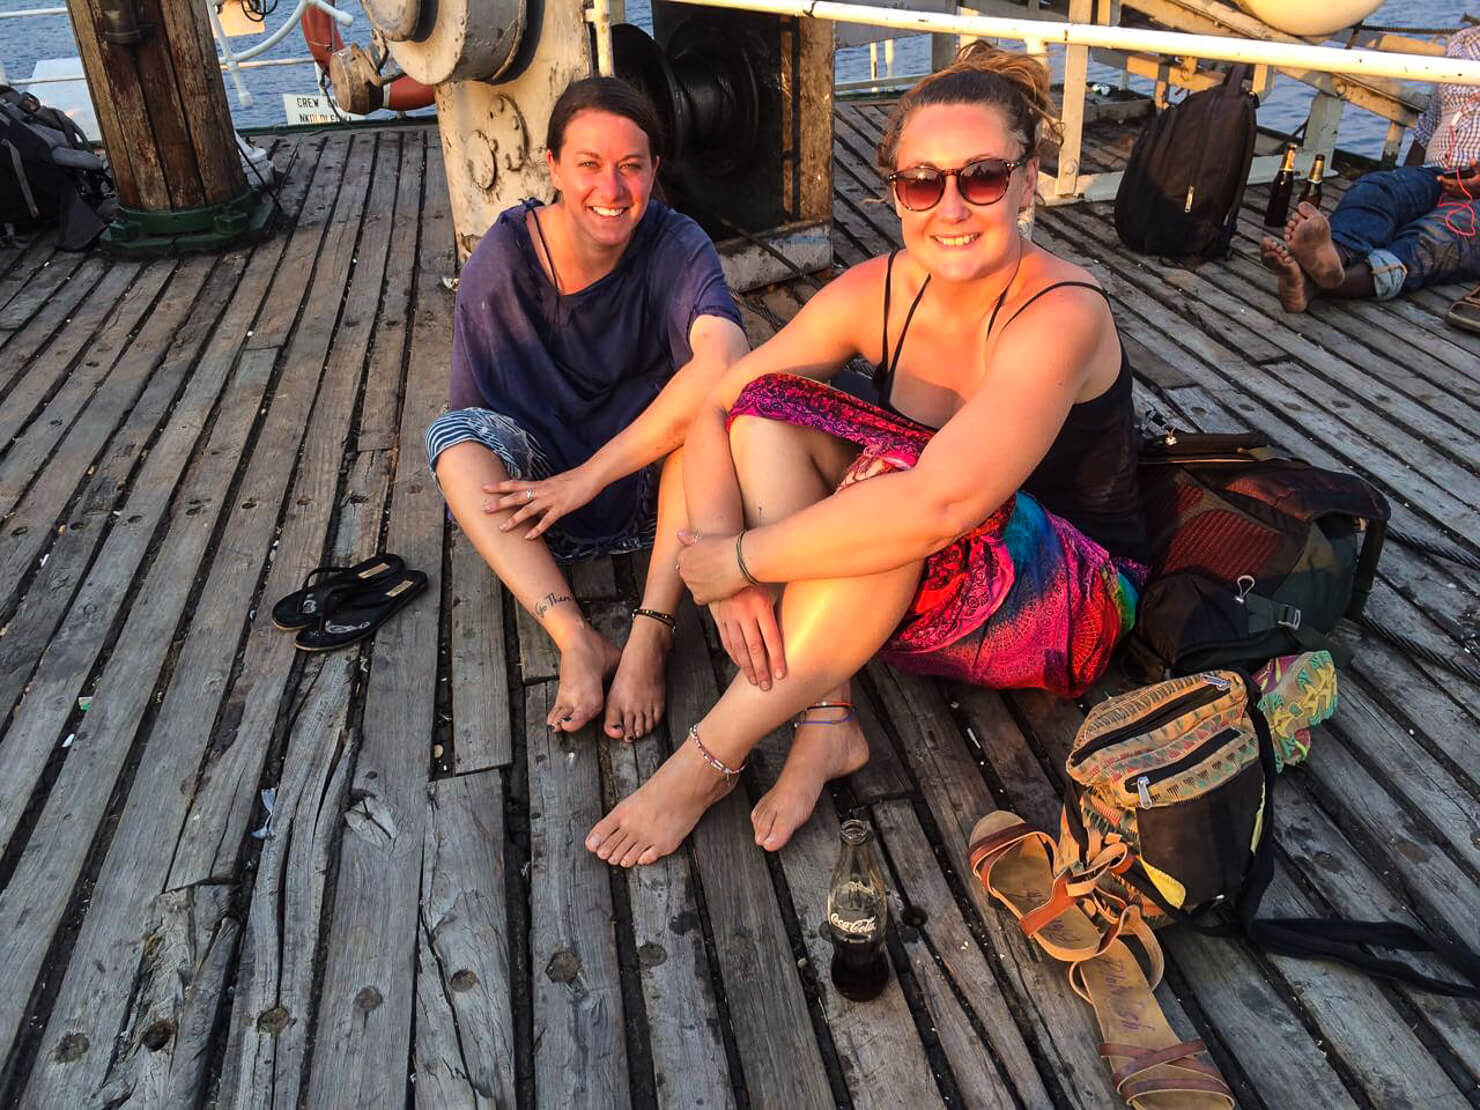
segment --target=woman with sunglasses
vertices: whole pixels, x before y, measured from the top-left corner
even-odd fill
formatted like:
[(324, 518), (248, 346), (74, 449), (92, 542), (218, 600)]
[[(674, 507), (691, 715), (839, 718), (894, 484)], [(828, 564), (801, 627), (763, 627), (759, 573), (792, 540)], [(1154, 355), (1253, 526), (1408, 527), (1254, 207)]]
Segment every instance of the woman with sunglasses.
[[(1089, 274), (1035, 246), (1019, 233), (1017, 217), (1033, 203), (1039, 150), (1055, 125), (1048, 114), (1048, 74), (1037, 61), (976, 43), (901, 99), (878, 153), (901, 223), (903, 249), (855, 266), (815, 295), (784, 329), (733, 367), (691, 425), (684, 457), (691, 532), (681, 533), (680, 572), (698, 603), (710, 605), (728, 654), (743, 671), (653, 777), (595, 826), (586, 846), (613, 864), (647, 863), (676, 848), (708, 806), (728, 792), (755, 743), (790, 717), (797, 727), (784, 769), (752, 813), (756, 843), (775, 851), (808, 818), (825, 783), (866, 763), (869, 745), (851, 711), (848, 680), (874, 655), (905, 669), (999, 688), (1034, 687), (1074, 696), (1099, 676), (1135, 609), (1145, 534), (1137, 504), (1131, 375), (1104, 296)], [(873, 362), (882, 405), (867, 404), (822, 383), (856, 355)]]

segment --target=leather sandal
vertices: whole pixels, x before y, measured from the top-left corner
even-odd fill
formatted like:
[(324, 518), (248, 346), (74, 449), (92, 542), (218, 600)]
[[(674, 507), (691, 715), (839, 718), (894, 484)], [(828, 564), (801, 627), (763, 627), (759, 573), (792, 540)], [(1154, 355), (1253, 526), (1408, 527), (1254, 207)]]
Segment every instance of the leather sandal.
[[(1013, 913), (1024, 933), (1055, 958), (1068, 963), (1070, 986), (1094, 1007), (1104, 1041), (1100, 1053), (1108, 1061), (1124, 1061), (1111, 1074), (1117, 1090), (1135, 1110), (1229, 1110), (1235, 1100), (1214, 1065), (1197, 1057), (1205, 1051), (1201, 1042), (1178, 1042), (1152, 992), (1164, 969), (1161, 948), (1135, 905), (1116, 905), (1098, 897), (1095, 881), (1103, 871), (1124, 867), (1127, 849), (1121, 841), (1105, 845), (1078, 875), (1056, 868), (1056, 841), (1009, 812), (999, 810), (982, 818), (972, 831), (968, 863), (989, 894)], [(1125, 941), (1137, 938), (1149, 962), (1149, 976)]]
[(1445, 318), (1451, 326), (1480, 334), (1480, 284), (1476, 286), (1456, 301), (1447, 312)]
[[(1112, 1080), (1118, 1093), (1136, 1110), (1178, 1110), (1183, 1107), (1233, 1107), (1235, 1102), (1231, 1091), (1214, 1065), (1201, 1057), (1207, 1057), (1203, 1041), (1193, 1039), (1159, 1049), (1147, 1049), (1140, 1045), (1108, 1042), (1099, 1045), (1099, 1053), (1112, 1068)], [(1128, 1061), (1117, 1069), (1112, 1064), (1117, 1059)]]
[(1134, 935), (1145, 952), (1154, 984), (1160, 982), (1163, 966), (1162, 950), (1135, 906), (1116, 907), (1113, 911), (1095, 900), (1096, 879), (1100, 871), (1119, 862), (1116, 854), (1100, 860), (1083, 875), (1074, 876), (1058, 867), (1055, 840), (1008, 811), (998, 810), (980, 819), (972, 831), (968, 856), (969, 866), (989, 894), (1013, 914), (1025, 934), (1056, 959), (1069, 964), (1069, 981), (1080, 996), (1090, 999), (1074, 975), (1076, 966), (1105, 952), (1122, 934)]

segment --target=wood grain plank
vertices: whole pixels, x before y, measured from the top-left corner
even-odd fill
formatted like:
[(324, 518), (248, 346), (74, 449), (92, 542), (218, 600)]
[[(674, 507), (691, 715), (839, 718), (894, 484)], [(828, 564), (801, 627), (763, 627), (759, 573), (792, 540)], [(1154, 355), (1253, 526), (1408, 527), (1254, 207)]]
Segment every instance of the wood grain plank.
[[(0, 329), (16, 329), (0, 347), (0, 364), (6, 368), (7, 385), (14, 383), (5, 394), (5, 408), (22, 405), (29, 397), (18, 387), (34, 379), (29, 393), (33, 406), (35, 397), (44, 393), (55, 376), (30, 365), (39, 352), (55, 347), (73, 325), (72, 314), (91, 308), (93, 323), (111, 307), (138, 268), (137, 264), (124, 262), (111, 269), (121, 277), (104, 285), (103, 280), (111, 268), (100, 259), (88, 258), (80, 263), (47, 298), (24, 327), (12, 322), (0, 323)], [(0, 432), (0, 444), (11, 438)]]
[[(0, 411), (0, 444), (8, 444), (0, 464), (0, 489), (13, 490), (34, 474), (93, 391), (115, 366), (129, 334), (134, 331), (175, 268), (175, 260), (166, 260), (144, 267), (118, 265), (100, 281), (96, 294), (8, 394)], [(86, 345), (88, 357), (78, 365), (73, 365)]]
[[(296, 649), (271, 623), (271, 603), (298, 587), (307, 571), (322, 564), (377, 299), (391, 220), (394, 180), (369, 173), (374, 151), (373, 136), (356, 136), (344, 171), (350, 182), (341, 188), (312, 279), (298, 288), (306, 299), (302, 318), (283, 357), (283, 365), (219, 547), (232, 556), (215, 560), (196, 622), (222, 621), (220, 633), (202, 640), (202, 668), (217, 679), (211, 688), (221, 697), (240, 631), (263, 567), (270, 560), (259, 603), (249, 622), (241, 670), (230, 693), (230, 708), (207, 759), (170, 872), (170, 886), (183, 886), (232, 873), (255, 801), (253, 786), (259, 779)], [(354, 251), (363, 213), (365, 217), (364, 261), (354, 269), (347, 294), (340, 291)], [(346, 323), (334, 331), (342, 296)], [(232, 641), (223, 652), (221, 637)]]
[[(92, 707), (77, 727), (75, 738), (8, 885), (0, 895), (0, 928), (26, 941), (13, 947), (2, 974), (7, 988), (0, 999), (0, 1041), (8, 1051), (28, 1005), (29, 991), (68, 903), (57, 891), (71, 889), (84, 867), (95, 834), (157, 682), (191, 586), (192, 575), (181, 575), (179, 567), (198, 567), (209, 541), (211, 517), (201, 520), (184, 512), (189, 501), (219, 506), (233, 468), (214, 462), (209, 447), (178, 490), (176, 526), (169, 529), (141, 588), (150, 603), (129, 610), (109, 665), (94, 691)], [(57, 676), (51, 696), (24, 700), (6, 741), (7, 757), (18, 762), (25, 752), (44, 761), (92, 660), (69, 655), (65, 635), (48, 648)], [(138, 487), (142, 495), (158, 499), (176, 491), (179, 469), (201, 431), (204, 416), (174, 420), (144, 465)], [(90, 997), (76, 1010), (54, 1009), (43, 1052), (91, 1091), (83, 1077), (102, 1075), (121, 1015), (115, 1015), (109, 1035), (85, 1038), (97, 1051), (51, 1055), (56, 1045), (71, 1034), (74, 1014), (89, 1014)], [(103, 599), (122, 594), (133, 570), (127, 567), (122, 584), (114, 577), (121, 567), (106, 558), (110, 546), (138, 544), (144, 529), (115, 529), (77, 602), (93, 592)], [(30, 797), (29, 784), (18, 775), (0, 780), (0, 817), (7, 840)], [(249, 422), (238, 415), (234, 427), (218, 421), (211, 439), (226, 459), (235, 459)], [(267, 385), (267, 366), (236, 378), (247, 401)], [(90, 627), (71, 625), (95, 653), (99, 645)], [(190, 384), (213, 395), (221, 384), (201, 375)], [(50, 1074), (43, 1068), (33, 1072), (32, 1082), (50, 1085)], [(154, 805), (157, 797), (137, 795), (135, 805)], [(136, 865), (145, 866), (155, 853), (145, 850)], [(163, 767), (166, 780), (175, 780), (177, 768)]]
[[(168, 406), (173, 388), (166, 390), (171, 374), (184, 373), (190, 360), (185, 356), (215, 321), (214, 311), (192, 310), (194, 304), (214, 310), (228, 300), (233, 268), (240, 266), (241, 252), (231, 252), (219, 260), (203, 257), (185, 262), (171, 281), (165, 301), (155, 307), (144, 329), (128, 349), (128, 374), (116, 370), (88, 404), (87, 413), (74, 424), (53, 459), (17, 506), (0, 498), (0, 513), (10, 513), (8, 532), (19, 541), (0, 548), (0, 570), (6, 583), (18, 583), (42, 548), (59, 515), (124, 413), (136, 418), (158, 405)], [(338, 184), (338, 171), (342, 163), (331, 144), (328, 158), (320, 159), (313, 179), (321, 188), (311, 190), (300, 219), (310, 228), (322, 223)], [(140, 428), (130, 437), (119, 439), (99, 470), (143, 449), (154, 425), (132, 420)], [(253, 343), (250, 334), (257, 306), (252, 304), (250, 314), (224, 316), (217, 331), (234, 342), (245, 337), (248, 346), (273, 346)], [(301, 299), (302, 287), (290, 281), (273, 285), (264, 312), (290, 295)], [(285, 272), (297, 272), (305, 263), (296, 234), (284, 262)], [(154, 392), (139, 398), (146, 381), (153, 384)], [(98, 508), (94, 501), (83, 501), (81, 511)], [(120, 470), (117, 486), (121, 487), (130, 471)], [(194, 311), (185, 327), (181, 327), (182, 315)], [(319, 241), (314, 237), (308, 257), (312, 258)], [(105, 493), (99, 496), (113, 509), (112, 498)], [(162, 363), (170, 374), (154, 373)]]
[[(926, 914), (925, 923), (904, 937), (904, 945), (965, 1106), (1048, 1106), (1054, 1103), (1036, 1067), (1037, 1054), (1013, 1018), (1009, 996), (1003, 991), (951, 893), (910, 802), (896, 799), (872, 806), (901, 899)], [(983, 1032), (979, 1033), (956, 996), (961, 994)]]
[[(697, 880), (689, 853), (675, 852), (646, 867), (629, 869), (625, 874), (638, 970), (645, 1008), (658, 1105), (666, 1110), (703, 1106), (722, 1110), (735, 1105), (734, 1087), (728, 1071), (713, 983), (715, 971), (706, 954), (696, 888)], [(668, 753), (665, 743), (651, 736), (634, 744), (608, 744), (612, 791), (619, 797), (628, 795), (655, 772)], [(689, 644), (690, 650), (704, 650), (701, 645)]]
[[(316, 955), (320, 948), (324, 891), (346, 798), (356, 733), (348, 729), (359, 657), (312, 658), (297, 688), (291, 726), (268, 837), (257, 862), (220, 1089), (236, 1093), (235, 1106), (268, 1101), (283, 1107), (297, 1107), (311, 1024)], [(391, 475), (387, 452), (360, 452), (347, 478), (334, 547), (334, 565), (350, 564), (354, 553), (367, 550), (379, 535)]]
[[(405, 331), (412, 294), (417, 252), (416, 237), (408, 234), (393, 235), (386, 267), (386, 282), (369, 358), (356, 445), (358, 451), (388, 451), (395, 445), (399, 429), (400, 397), (404, 383), (403, 361), (406, 343)], [(396, 172), (401, 192), (411, 194), (413, 185), (419, 188), (427, 150), (426, 131), (408, 131), (401, 134), (400, 164)], [(411, 216), (402, 216), (398, 197), (398, 227)], [(439, 295), (451, 301), (453, 294), (442, 289)]]
[[(68, 286), (73, 276), (82, 266), (85, 254), (61, 251), (42, 263), (32, 280), (11, 298), (0, 313), (0, 327), (15, 333), (7, 343), (7, 347), (29, 333), (23, 330), (34, 319), (39, 334), (44, 338), (61, 320), (47, 309), (55, 297), (62, 303), (73, 303), (80, 295), (75, 289), (59, 295), (57, 291)], [(84, 272), (96, 274), (95, 266)], [(24, 366), (24, 360), (20, 360), (19, 365)]]
[(48, 229), (33, 237), (0, 280), (0, 310), (7, 308), (11, 300), (31, 283), (47, 262), (59, 255), (56, 230)]
[(306, 1049), (312, 1030), (315, 957), (321, 942), (325, 892), (354, 757), (354, 738), (346, 729), (346, 712), (359, 668), (357, 657), (318, 659), (308, 667), (294, 715), (273, 809), (251, 887), (220, 1086), (221, 1105), (297, 1108)]
[(451, 539), (451, 644), (450, 672), (453, 708), (453, 747), (456, 769), (460, 773), (510, 765), (512, 758), (510, 703), (504, 641), (503, 587), (461, 531), (453, 528)]
[[(745, 791), (736, 790), (709, 810), (691, 835), (690, 845), (703, 889), (746, 1091), (753, 1106), (830, 1106), (833, 1099), (775, 891), (764, 859), (755, 844)], [(719, 692), (706, 653), (691, 647), (669, 657), (669, 733), (680, 736), (712, 706)], [(686, 605), (678, 613), (677, 642), (695, 646), (705, 641), (698, 614)]]
[(418, 960), (415, 1061), (417, 1106), (435, 1110), (452, 1105), (497, 1108), (515, 1105), (514, 1026), (511, 1005), (509, 932), (505, 899), (504, 771), (496, 769), (432, 783), (429, 793)]
[[(884, 992), (868, 1003), (853, 1002), (841, 996), (828, 979), (833, 947), (824, 930), (832, 872), (840, 851), (840, 820), (829, 793), (824, 789), (810, 819), (801, 826), (778, 854), (799, 922), (799, 929), (815, 979), (823, 1015), (828, 1025), (853, 1104), (858, 1108), (917, 1108), (935, 1103), (941, 1098), (906, 999), (892, 968)], [(784, 763), (793, 730), (787, 725), (764, 738), (749, 757), (758, 789), (770, 790)]]
[[(100, 601), (88, 603), (89, 584), (79, 593), (78, 610), (96, 617), (123, 599), (124, 591), (109, 574), (131, 577), (162, 509), (173, 498), (173, 523), (146, 580), (143, 594), (152, 604), (130, 612), (114, 661), (96, 695), (109, 701), (103, 713), (90, 713), (82, 725), (106, 740), (97, 757), (100, 763), (86, 789), (76, 791), (75, 807), (96, 821), (88, 800), (100, 790), (105, 801), (112, 779), (108, 773), (123, 756), (171, 641), (175, 626), (258, 410), (278, 353), (252, 350), (241, 357), (208, 443), (182, 484), (179, 471), (205, 421), (216, 393), (238, 357), (245, 331), (262, 303), (285, 247), (282, 240), (268, 243), (254, 255), (248, 278), (231, 301), (203, 357), (186, 359), (194, 373), (165, 434), (149, 454), (120, 520), (131, 527), (116, 526), (90, 580)], [(108, 910), (87, 915), (77, 949), (93, 956), (71, 964), (48, 1026), (60, 1038), (105, 1028), (91, 1043), (107, 1043), (122, 1020), (127, 994), (126, 969), (137, 961), (139, 903), (161, 890), (163, 873), (146, 882), (142, 873), (169, 866), (169, 858), (156, 851), (160, 826), (173, 812), (177, 830), (191, 786), (180, 782), (180, 767), (195, 768), (206, 739), (194, 703), (202, 689), (219, 689), (223, 677), (201, 677), (201, 686), (176, 687), (157, 727), (161, 749), (174, 747), (179, 763), (167, 758), (144, 762), (110, 850), (124, 863), (104, 869), (95, 895)], [(94, 1090), (108, 1060), (89, 1053), (54, 1071), (39, 1063), (30, 1080), (41, 1098), (65, 1090), (64, 1106)], [(87, 635), (92, 652), (107, 629), (84, 622), (66, 625), (53, 650), (70, 636)], [(234, 629), (230, 635), (195, 635), (197, 657), (202, 640), (224, 639), (229, 663), (240, 613), (225, 614)], [(53, 712), (69, 710), (71, 693)], [(172, 830), (163, 840), (171, 844), (178, 832)], [(73, 773), (90, 774), (80, 762)], [(52, 795), (58, 807), (68, 795)], [(324, 190), (338, 182), (326, 177)], [(114, 682), (124, 687), (113, 696)]]
[[(116, 557), (95, 562), (76, 604), (89, 619), (67, 622), (45, 650), (29, 687), (30, 695), (21, 704), (6, 733), (7, 775), (0, 782), (0, 842), (8, 842), (87, 674), (123, 604), (131, 580), (175, 492), (175, 487), (222, 387), (223, 373), (194, 379), (177, 408), (181, 411), (146, 459), (139, 481), (110, 532), (105, 551)], [(122, 443), (115, 437), (114, 455), (104, 461), (103, 470), (123, 481), (157, 422), (162, 419), (197, 347), (192, 345), (154, 377), (126, 427)], [(227, 296), (237, 272), (221, 268), (222, 294)], [(34, 504), (34, 487), (13, 521)], [(194, 328), (197, 341), (204, 342), (204, 328)], [(229, 441), (239, 448), (246, 431)], [(90, 526), (100, 528), (103, 522), (94, 516)], [(47, 492), (60, 497), (63, 491), (53, 488)], [(44, 539), (51, 539), (49, 521)], [(32, 538), (26, 534), (16, 548)]]
[(549, 729), (543, 724), (554, 703), (555, 684), (541, 682), (525, 688), (526, 740), (530, 781), (531, 905), (531, 949), (534, 1002), (535, 1081), (537, 1104), (553, 1108), (622, 1108), (630, 1102), (623, 1006), (613, 926), (614, 915), (607, 866), (584, 846), (585, 835), (601, 816), (601, 796), (596, 745), (600, 742), (593, 724), (573, 734)]
[[(410, 606), (377, 633), (364, 710), (364, 743), (353, 778), (354, 820), (340, 847), (335, 904), (317, 1014), (308, 1099), (312, 1105), (339, 1102), (374, 1104), (389, 1090), (401, 1090), (410, 1066), (419, 892), (424, 843), (429, 741), (434, 720), (439, 607), (426, 599)], [(401, 418), (398, 459), (391, 497), (385, 544), (429, 575), (429, 599), (440, 598), (444, 513), (429, 473), (412, 463), (407, 445), (415, 443), (435, 415), (450, 348), (451, 306), (439, 293), (439, 275), (450, 271), (454, 245), (441, 152), (427, 149), (414, 320), (411, 329), (410, 366)]]
[(115, 1107), (174, 1107), (194, 1105), (205, 1091), (211, 1038), (240, 934), (240, 924), (229, 915), (231, 889), (223, 886), (206, 886), (163, 894), (154, 901), (146, 936), (133, 1011), (118, 1057), (102, 1090), (94, 1096), (99, 1104)]

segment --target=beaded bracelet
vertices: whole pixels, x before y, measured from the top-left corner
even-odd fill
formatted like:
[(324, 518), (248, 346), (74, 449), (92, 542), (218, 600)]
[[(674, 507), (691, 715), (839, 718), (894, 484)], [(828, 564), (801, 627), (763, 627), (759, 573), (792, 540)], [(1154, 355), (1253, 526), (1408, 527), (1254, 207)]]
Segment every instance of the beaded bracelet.
[(632, 610), (631, 614), (633, 618), (640, 617), (647, 617), (665, 625), (672, 631), (676, 631), (676, 622), (673, 616), (658, 610), (639, 607)]
[(735, 554), (739, 570), (749, 585), (759, 588), (762, 584), (749, 570), (743, 557), (742, 544), (746, 530), (742, 530), (736, 537), (735, 548)]
[(707, 749), (700, 739), (697, 728), (697, 724), (691, 726), (687, 737), (693, 741), (703, 759), (716, 771), (720, 773), (728, 780), (738, 776), (747, 764), (743, 763), (737, 768), (731, 768)]

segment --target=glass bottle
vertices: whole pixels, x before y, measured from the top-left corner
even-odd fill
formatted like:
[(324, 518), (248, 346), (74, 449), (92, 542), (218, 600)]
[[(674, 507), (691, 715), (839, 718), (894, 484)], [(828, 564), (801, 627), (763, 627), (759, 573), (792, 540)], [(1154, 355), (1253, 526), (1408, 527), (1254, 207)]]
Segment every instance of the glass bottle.
[(1263, 219), (1264, 226), (1272, 228), (1282, 228), (1286, 222), (1295, 179), (1295, 171), (1294, 167), (1296, 148), (1292, 143), (1286, 149), (1282, 165), (1271, 185), (1269, 198)]
[(864, 821), (854, 819), (843, 822), (841, 829), (841, 850), (828, 893), (826, 931), (834, 947), (831, 969), (832, 983), (843, 997), (864, 1002), (878, 996), (888, 982), (889, 964), (885, 946), (887, 918), (887, 891), (875, 848), (872, 828)]
[(1324, 156), (1316, 154), (1309, 177), (1305, 181), (1298, 203), (1310, 202), (1315, 208), (1320, 209), (1323, 192), (1322, 184), (1324, 171)]

